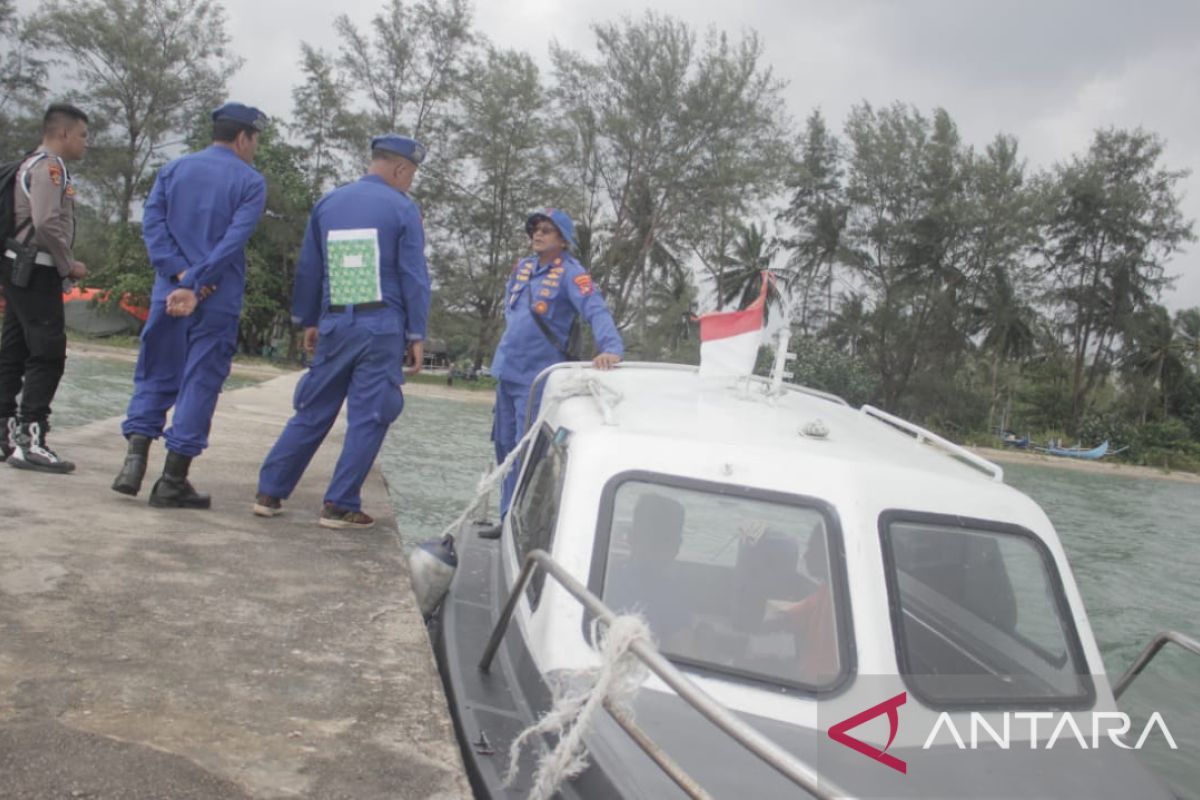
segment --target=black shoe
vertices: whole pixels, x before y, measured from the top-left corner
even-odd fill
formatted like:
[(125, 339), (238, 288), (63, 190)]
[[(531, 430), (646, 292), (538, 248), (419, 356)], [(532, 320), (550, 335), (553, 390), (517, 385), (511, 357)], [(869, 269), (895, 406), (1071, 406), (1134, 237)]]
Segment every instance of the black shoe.
[(255, 502), (253, 508), (253, 513), (258, 516), (265, 517), (273, 517), (282, 514), (283, 512), (281, 499), (259, 491), (256, 495)]
[(15, 417), (0, 417), (0, 462), (6, 461), (16, 448), (16, 444), (15, 440), (18, 427), (17, 421)]
[(46, 443), (46, 434), (49, 428), (48, 422), (41, 420), (34, 421), (21, 423), (17, 429), (13, 442), (14, 448), (8, 459), (9, 465), (19, 469), (47, 472), (61, 474), (73, 472), (76, 464), (59, 457)]
[(111, 488), (115, 491), (127, 495), (136, 496), (140, 490), (147, 467), (148, 451), (152, 440), (147, 436), (139, 434), (129, 434), (128, 439), (128, 448), (123, 465)]
[(149, 501), (150, 506), (161, 508), (174, 508), (207, 509), (211, 507), (211, 497), (207, 494), (198, 493), (187, 479), (188, 472), (192, 458), (168, 450), (162, 475), (153, 486)]

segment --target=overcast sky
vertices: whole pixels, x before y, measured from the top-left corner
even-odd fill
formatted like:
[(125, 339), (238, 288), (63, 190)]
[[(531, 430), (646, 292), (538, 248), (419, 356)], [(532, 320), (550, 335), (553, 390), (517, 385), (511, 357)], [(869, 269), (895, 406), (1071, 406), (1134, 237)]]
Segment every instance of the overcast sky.
[[(864, 99), (879, 107), (900, 99), (927, 113), (937, 106), (947, 108), (965, 140), (981, 148), (999, 131), (1016, 135), (1031, 167), (1047, 166), (1085, 150), (1097, 126), (1144, 127), (1167, 140), (1165, 164), (1197, 172), (1200, 165), (1200, 0), (1191, 0), (855, 0), (475, 0), (475, 25), (497, 45), (528, 51), (548, 73), (550, 40), (584, 52), (593, 52), (592, 22), (641, 15), (646, 7), (682, 19), (699, 31), (713, 25), (734, 34), (753, 28), (764, 38), (768, 64), (789, 84), (784, 94), (790, 115), (798, 124), (817, 106), (839, 131), (849, 108)], [(335, 3), (296, 0), (225, 0), (233, 49), (247, 60), (230, 82), (231, 97), (260, 107), (271, 115), (289, 116), (301, 40), (331, 51), (337, 45), (332, 19), (343, 12), (364, 28), (384, 0), (339, 0)], [(1199, 242), (1169, 264), (1169, 273), (1179, 276), (1176, 289), (1164, 298), (1170, 308), (1200, 306), (1200, 246)], [(1183, 181), (1185, 215), (1200, 219), (1200, 173)], [(22, 11), (29, 12), (36, 0), (21, 0)]]

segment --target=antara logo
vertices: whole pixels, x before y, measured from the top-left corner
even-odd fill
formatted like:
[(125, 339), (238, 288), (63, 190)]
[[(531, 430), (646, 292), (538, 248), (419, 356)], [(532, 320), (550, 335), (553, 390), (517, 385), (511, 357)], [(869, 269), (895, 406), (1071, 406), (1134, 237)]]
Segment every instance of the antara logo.
[[(1083, 733), (1088, 725), (1080, 726), (1070, 712), (1059, 715), (1055, 725), (1055, 714), (1048, 712), (1003, 712), (999, 732), (992, 726), (985, 715), (975, 712), (970, 715), (970, 737), (966, 740), (960, 733), (949, 713), (944, 712), (939, 715), (921, 749), (928, 750), (935, 746), (940, 733), (948, 733), (955, 746), (961, 750), (992, 746), (1007, 750), (1013, 747), (1013, 728), (1028, 725), (1026, 734), (1015, 738), (1033, 750), (1051, 750), (1062, 738), (1073, 739), (1082, 750), (1097, 750), (1105, 738), (1118, 748), (1140, 750), (1156, 727), (1169, 747), (1175, 751), (1178, 747), (1161, 714), (1155, 710), (1149, 718), (1135, 744), (1128, 744), (1125, 739), (1132, 725), (1129, 716), (1121, 712), (1091, 712), (1090, 739)], [(828, 732), (829, 738), (903, 774), (907, 774), (907, 762), (886, 752), (896, 739), (899, 727), (899, 707), (906, 704), (907, 693), (903, 692), (883, 702), (832, 726)], [(889, 726), (889, 738), (882, 749), (849, 735), (849, 731), (886, 713)], [(1040, 731), (1052, 730), (1047, 741), (1039, 737), (1039, 721), (1050, 723)]]
[[(899, 724), (898, 708), (906, 703), (907, 693), (903, 692), (886, 701), (842, 721), (830, 728), (828, 734), (833, 740), (883, 764), (888, 767), (903, 774), (907, 774), (907, 763), (885, 752), (894, 741), (898, 732)], [(882, 750), (851, 736), (846, 732), (884, 714), (887, 715), (890, 730), (888, 740)]]

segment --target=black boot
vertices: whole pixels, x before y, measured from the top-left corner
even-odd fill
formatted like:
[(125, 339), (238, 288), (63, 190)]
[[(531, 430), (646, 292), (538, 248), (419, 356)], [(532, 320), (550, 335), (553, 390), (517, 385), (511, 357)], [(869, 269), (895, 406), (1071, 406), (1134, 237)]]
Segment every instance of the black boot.
[(148, 451), (152, 440), (147, 436), (139, 434), (129, 434), (128, 439), (128, 448), (123, 465), (111, 488), (115, 491), (127, 495), (136, 496), (140, 490), (147, 467)]
[(162, 508), (175, 508), (208, 509), (211, 505), (210, 495), (198, 493), (187, 479), (188, 472), (192, 458), (168, 450), (162, 475), (154, 485), (149, 500), (150, 506)]

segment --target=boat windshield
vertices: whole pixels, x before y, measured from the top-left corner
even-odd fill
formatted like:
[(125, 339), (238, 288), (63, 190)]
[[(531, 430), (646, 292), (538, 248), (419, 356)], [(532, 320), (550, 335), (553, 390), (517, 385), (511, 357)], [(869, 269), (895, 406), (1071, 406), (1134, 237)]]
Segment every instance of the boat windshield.
[(663, 653), (676, 661), (742, 677), (817, 691), (837, 684), (848, 667), (849, 622), (846, 616), (841, 544), (832, 512), (815, 502), (787, 496), (769, 497), (747, 490), (744, 495), (718, 484), (667, 485), (651, 480), (624, 479), (607, 490), (608, 531), (601, 530), (597, 552), (603, 601), (616, 612), (639, 612), (647, 620)]
[(1038, 705), (1089, 704), (1095, 694), (1058, 574), (1047, 547), (1031, 533), (1020, 528), (948, 518), (886, 513), (880, 526), (887, 566), (899, 665), (911, 690), (930, 707), (967, 707), (1017, 703)]

